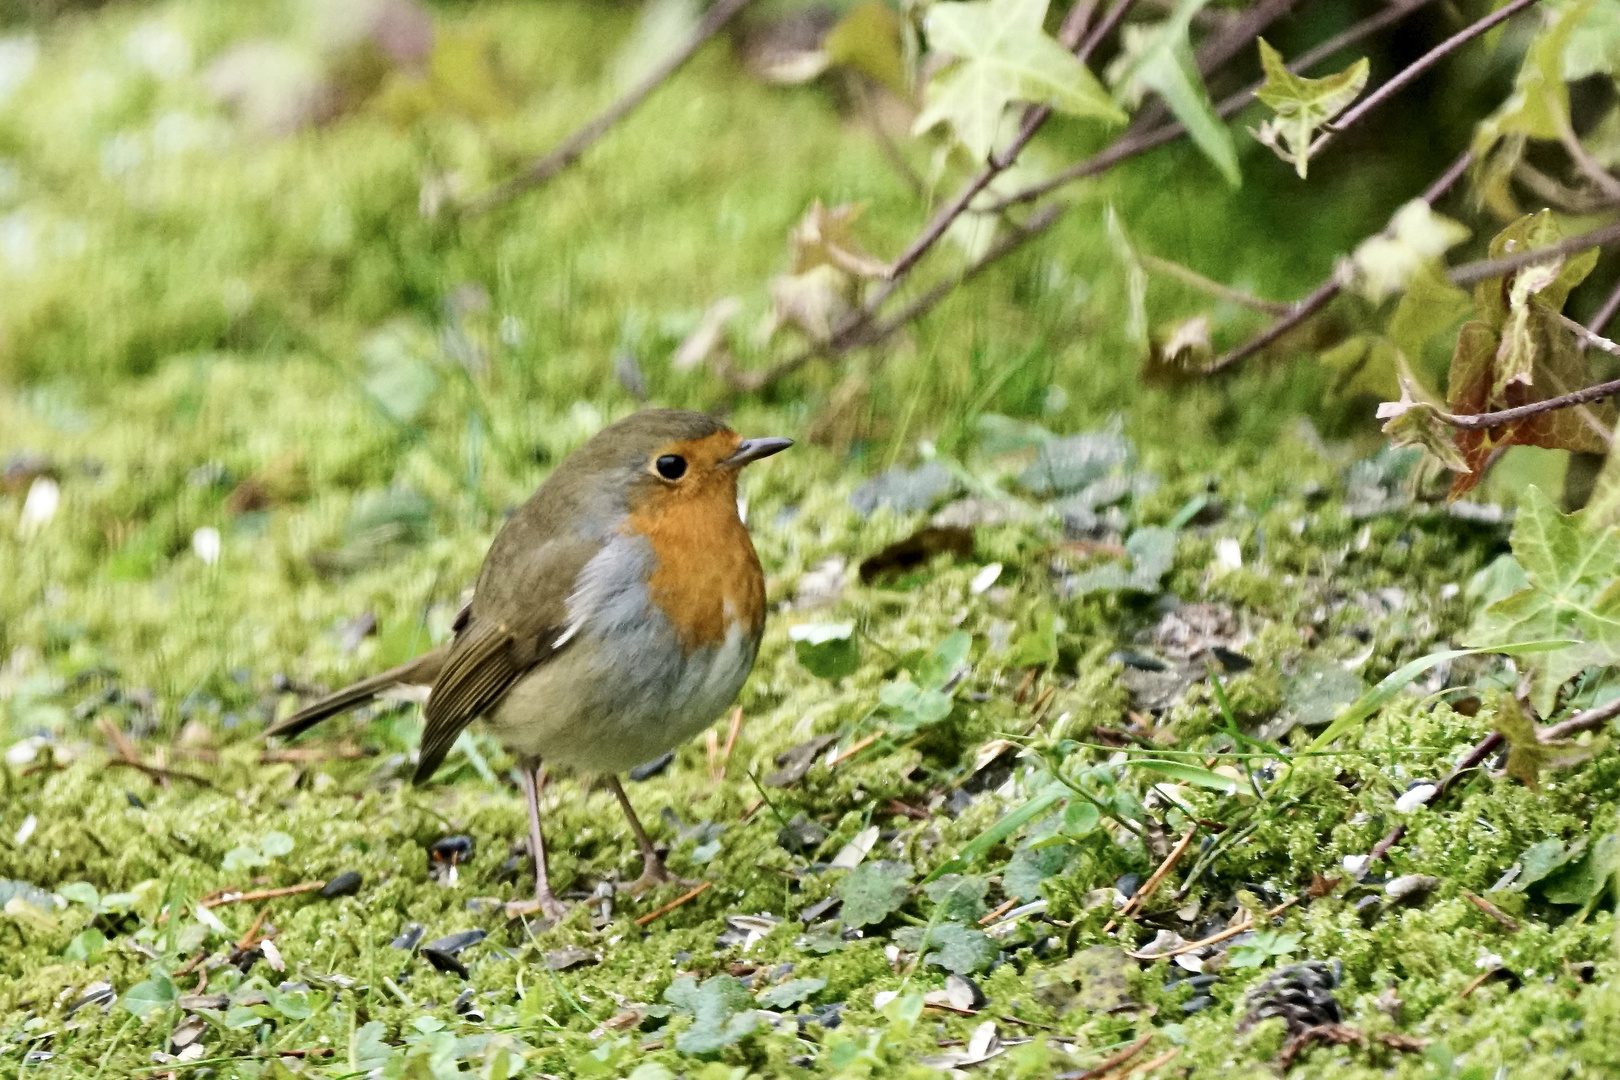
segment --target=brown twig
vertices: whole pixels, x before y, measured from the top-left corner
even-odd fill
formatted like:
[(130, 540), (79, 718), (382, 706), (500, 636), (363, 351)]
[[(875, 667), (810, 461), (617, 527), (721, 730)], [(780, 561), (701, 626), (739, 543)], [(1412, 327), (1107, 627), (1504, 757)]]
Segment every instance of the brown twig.
[(301, 883), (297, 885), (256, 891), (238, 894), (228, 894), (199, 902), (201, 906), (210, 908), (232, 903), (264, 900), (299, 894), (324, 888), (326, 884), (325, 880)]
[(981, 918), (978, 924), (986, 926), (994, 922), (1019, 904), (1019, 898), (1015, 897), (1009, 899), (1001, 905)]
[(1620, 380), (1613, 380), (1518, 407), (1481, 414), (1453, 414), (1436, 410), (1436, 416), (1447, 425), (1466, 430), (1488, 429), (1523, 420), (1543, 413), (1586, 404), (1620, 394)]
[(267, 902), (260, 910), (249, 928), (236, 943), (237, 951), (245, 952), (255, 944), (257, 936), (269, 912), (269, 905)]
[(689, 891), (657, 909), (636, 919), (636, 925), (645, 926), (684, 905), (711, 887), (713, 881), (705, 881)]
[(1312, 143), (1307, 152), (1308, 156), (1314, 156), (1334, 135), (1351, 127), (1365, 116), (1404, 89), (1447, 55), (1524, 9), (1540, 2), (1540, 0), (1512, 0), (1508, 4), (1448, 38), (1398, 73), (1367, 97), (1325, 125), (1326, 130)]
[(1476, 990), (1487, 981), (1505, 970), (1503, 967), (1494, 967), (1481, 973), (1469, 982), (1459, 996), (1460, 999), (1466, 999)]
[(879, 736), (875, 733), (862, 738), (829, 760), (828, 765), (829, 770), (836, 767), (843, 762), (859, 753), (876, 742)]
[(1104, 1059), (1095, 1066), (1078, 1075), (1074, 1080), (1096, 1080), (1128, 1061), (1146, 1047), (1153, 1037), (1155, 1031), (1151, 1030), (1139, 1037), (1135, 1042)]
[(1505, 930), (1510, 933), (1517, 933), (1521, 928), (1519, 923), (1495, 905), (1467, 890), (1462, 890), (1461, 895), (1467, 901), (1500, 925)]
[(151, 779), (163, 782), (173, 779), (182, 779), (210, 789), (216, 788), (215, 784), (205, 777), (185, 771), (151, 765), (141, 761), (121, 758), (113, 758), (108, 762), (108, 766), (133, 768), (143, 773)]
[(1194, 289), (1260, 313), (1283, 317), (1291, 312), (1294, 305), (1284, 302), (1272, 301), (1257, 297), (1213, 280), (1181, 264), (1149, 254), (1141, 253), (1138, 257), (1143, 266), (1149, 270), (1173, 278)]
[[(1498, 733), (1492, 733), (1474, 747), (1470, 751), (1436, 787), (1436, 791), (1426, 799), (1424, 805), (1432, 807), (1458, 782), (1461, 777), (1482, 763), (1504, 743), (1504, 737)], [(1378, 861), (1404, 837), (1407, 828), (1404, 823), (1395, 827), (1373, 848), (1368, 857), (1368, 865)]]
[[(1162, 953), (1134, 952), (1126, 949), (1125, 954), (1135, 959), (1146, 960), (1154, 960), (1172, 957), (1197, 950), (1226, 940), (1253, 929), (1257, 923), (1250, 915), (1240, 922), (1206, 938), (1192, 942), (1188, 942)], [(1302, 895), (1297, 895), (1265, 912), (1267, 919), (1272, 918), (1300, 902)]]
[(465, 204), (462, 211), (469, 215), (478, 215), (494, 209), (543, 184), (575, 162), (609, 130), (633, 111), (663, 83), (688, 62), (700, 48), (746, 6), (751, 0), (721, 0), (706, 13), (686, 42), (613, 103), (548, 153), (536, 160), (519, 174)]
[(1125, 1072), (1113, 1074), (1121, 1080), (1134, 1076), (1144, 1076), (1178, 1057), (1183, 1051), (1183, 1047), (1173, 1047), (1170, 1049), (1148, 1061), (1135, 1066)]
[(1197, 832), (1196, 826), (1190, 828), (1144, 884), (1138, 889), (1133, 894), (1120, 909), (1115, 920), (1111, 920), (1104, 928), (1104, 933), (1111, 932), (1119, 922), (1140, 909), (1154, 894), (1164, 879), (1185, 854)]

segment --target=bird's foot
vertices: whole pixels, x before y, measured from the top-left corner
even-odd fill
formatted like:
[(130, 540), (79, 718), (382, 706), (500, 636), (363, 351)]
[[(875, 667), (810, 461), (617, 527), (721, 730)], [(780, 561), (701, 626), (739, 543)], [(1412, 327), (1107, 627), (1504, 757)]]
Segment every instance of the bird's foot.
[(652, 856), (644, 856), (644, 868), (642, 874), (634, 881), (617, 883), (616, 888), (633, 896), (638, 896), (662, 884), (674, 883), (687, 887), (694, 887), (701, 883), (697, 880), (684, 878), (669, 871), (662, 858), (652, 854)]
[(538, 913), (554, 921), (561, 921), (570, 913), (567, 906), (548, 890), (539, 892), (532, 900), (512, 900), (505, 905), (505, 914), (510, 919)]

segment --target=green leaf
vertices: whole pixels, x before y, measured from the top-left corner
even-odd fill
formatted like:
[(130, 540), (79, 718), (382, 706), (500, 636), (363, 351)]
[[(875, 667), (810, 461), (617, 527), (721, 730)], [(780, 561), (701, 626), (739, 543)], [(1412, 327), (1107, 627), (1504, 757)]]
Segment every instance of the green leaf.
[(1120, 102), (1135, 106), (1149, 89), (1156, 92), (1187, 131), (1191, 139), (1234, 188), (1242, 182), (1233, 136), (1216, 112), (1199, 73), (1189, 37), (1190, 22), (1209, 0), (1179, 0), (1169, 19), (1150, 27), (1128, 25), (1122, 28), (1122, 53), (1108, 73)]
[[(1433, 278), (1443, 280), (1438, 263), (1445, 252), (1468, 238), (1471, 232), (1463, 225), (1437, 213), (1421, 198), (1406, 203), (1392, 216), (1389, 227), (1361, 242), (1350, 257), (1356, 272), (1356, 289), (1374, 303), (1381, 303), (1391, 295), (1406, 288), (1427, 266)], [(1449, 309), (1433, 313), (1435, 317), (1449, 313)], [(1409, 355), (1409, 361), (1420, 359), (1415, 355)]]
[(147, 980), (132, 986), (123, 993), (121, 1000), (123, 1006), (136, 1017), (144, 1017), (155, 1010), (171, 1008), (177, 1000), (178, 995), (175, 985), (166, 972), (157, 969)]
[(1558, 871), (1545, 879), (1540, 892), (1551, 903), (1575, 905), (1588, 905), (1600, 899), (1613, 885), (1616, 872), (1620, 870), (1620, 835), (1609, 833), (1598, 837), (1582, 855), (1565, 863)]
[(957, 0), (932, 4), (924, 18), (924, 29), (931, 50), (955, 57), (958, 61), (934, 76), (926, 90), (925, 105), (912, 130), (919, 135), (941, 123), (949, 123), (957, 138), (978, 160), (987, 159), (1000, 139), (1008, 107), (1015, 102), (1043, 104), (1065, 113), (1123, 124), (1126, 118), (1093, 75), (1072, 54), (1042, 30), (1048, 0)]
[(1115, 563), (1074, 574), (1066, 582), (1068, 589), (1076, 595), (1087, 595), (1098, 592), (1115, 591), (1154, 593), (1159, 591), (1162, 579), (1173, 565), (1178, 536), (1174, 530), (1158, 527), (1146, 527), (1135, 530), (1125, 542), (1125, 553), (1131, 564), (1130, 571)]
[(1614, 584), (1620, 575), (1620, 534), (1608, 529), (1592, 532), (1581, 527), (1580, 517), (1561, 515), (1549, 497), (1533, 486), (1526, 491), (1509, 542), (1530, 586), (1485, 608), (1463, 639), (1468, 645), (1486, 642), (1517, 643), (1560, 638), (1573, 644), (1529, 656), (1524, 663), (1531, 673), (1531, 704), (1542, 717), (1552, 715), (1560, 687), (1586, 667), (1620, 662), (1620, 589)]
[(754, 1000), (740, 980), (727, 973), (706, 978), (700, 986), (690, 976), (676, 980), (665, 993), (665, 1000), (694, 1017), (692, 1026), (675, 1038), (675, 1049), (682, 1053), (702, 1055), (716, 1052), (738, 1041), (753, 1031), (758, 1022), (753, 1010)]
[(294, 849), (294, 840), (290, 835), (279, 831), (269, 831), (262, 838), (259, 845), (262, 852), (267, 858), (274, 858), (286, 855)]
[(1435, 652), (1412, 661), (1393, 672), (1351, 704), (1307, 747), (1302, 756), (1325, 751), (1333, 742), (1374, 715), (1411, 682), (1438, 664), (1464, 656), (1495, 653), (1517, 656), (1531, 656), (1560, 649), (1570, 643), (1566, 639), (1505, 641), (1479, 647)]
[[(1003, 871), (1002, 886), (1006, 893), (1026, 903), (1041, 898), (1040, 883), (1061, 871), (1075, 851), (1073, 844), (1061, 843), (1039, 849), (1023, 848), (1016, 852)], [(1070, 805), (1091, 805), (1077, 801)], [(1091, 807), (1094, 816), (1098, 813)]]
[(949, 873), (960, 873), (986, 852), (1025, 825), (1039, 817), (1070, 794), (1069, 789), (1060, 781), (1053, 781), (1018, 808), (1008, 813), (966, 845), (958, 855), (939, 866), (924, 879), (924, 884), (935, 881)]
[(1464, 473), (1472, 471), (1455, 440), (1455, 429), (1441, 420), (1439, 407), (1427, 401), (1413, 400), (1413, 381), (1401, 377), (1402, 396), (1399, 401), (1382, 403), (1377, 412), (1378, 417), (1387, 421), (1381, 428), (1395, 447), (1420, 446), (1448, 469)]
[(1200, 767), (1176, 761), (1145, 758), (1133, 758), (1126, 761), (1127, 765), (1145, 768), (1185, 784), (1191, 784), (1229, 795), (1235, 793), (1238, 785), (1234, 778)]
[(1522, 871), (1509, 887), (1510, 891), (1523, 892), (1552, 875), (1557, 870), (1582, 854), (1589, 841), (1583, 837), (1568, 845), (1556, 838), (1549, 838), (1531, 846), (1518, 860)]
[(922, 947), (932, 949), (924, 958), (925, 963), (945, 968), (959, 975), (965, 976), (982, 969), (994, 961), (999, 951), (999, 946), (980, 929), (954, 922), (937, 924), (928, 932)]
[(986, 913), (985, 897), (988, 890), (988, 883), (981, 877), (949, 874), (924, 885), (924, 892), (937, 906), (933, 917), (937, 919), (967, 923), (976, 921)]
[(1549, 140), (1559, 139), (1561, 129), (1569, 126), (1569, 94), (1564, 72), (1564, 54), (1573, 32), (1591, 8), (1591, 0), (1579, 0), (1559, 10), (1552, 22), (1540, 28), (1527, 50), (1512, 93), (1493, 115), (1478, 125), (1472, 148), (1476, 160), (1484, 161), (1498, 142), (1506, 136), (1517, 135)]
[(1519, 779), (1532, 788), (1539, 787), (1539, 774), (1546, 769), (1567, 768), (1590, 760), (1608, 747), (1609, 739), (1599, 734), (1583, 744), (1571, 739), (1549, 739), (1523, 710), (1516, 699), (1499, 691), (1489, 694), (1485, 705), (1490, 714), (1492, 727), (1507, 739), (1510, 748), (1505, 767), (1507, 775)]
[(896, 713), (896, 728), (903, 732), (909, 732), (938, 722), (948, 717), (954, 705), (951, 696), (938, 690), (923, 688), (908, 680), (899, 680), (883, 684), (879, 692), (880, 702)]
[(99, 894), (94, 886), (83, 881), (70, 883), (61, 887), (58, 891), (65, 899), (93, 908), (97, 907), (99, 900)]
[(817, 677), (835, 680), (854, 674), (860, 666), (860, 650), (853, 636), (854, 623), (803, 623), (789, 628), (789, 638), (794, 642), (795, 654), (799, 663)]
[(967, 631), (957, 630), (946, 636), (924, 659), (918, 666), (916, 673), (918, 683), (927, 688), (936, 690), (944, 687), (962, 666), (967, 662), (971, 649), (972, 637)]
[(244, 1030), (257, 1027), (265, 1022), (265, 1017), (252, 1008), (240, 1006), (232, 1006), (225, 1013), (224, 1024), (228, 1030)]
[(1340, 73), (1318, 79), (1306, 78), (1288, 71), (1282, 57), (1263, 37), (1257, 43), (1266, 80), (1255, 93), (1256, 98), (1273, 109), (1276, 119), (1267, 121), (1255, 135), (1262, 143), (1269, 146), (1284, 160), (1295, 164), (1298, 177), (1307, 178), (1308, 151), (1318, 128), (1337, 115), (1359, 96), (1366, 83), (1370, 69), (1369, 60), (1362, 58)]
[(377, 1069), (385, 1065), (394, 1052), (394, 1048), (386, 1043), (387, 1026), (381, 1021), (372, 1020), (356, 1029), (351, 1039), (351, 1049), (352, 1057), (360, 1069), (368, 1070)]
[(1259, 967), (1271, 958), (1289, 955), (1295, 951), (1303, 938), (1303, 933), (1265, 929), (1256, 932), (1250, 941), (1233, 947), (1229, 952), (1231, 967), (1242, 968)]
[(904, 904), (910, 892), (911, 867), (891, 861), (864, 862), (851, 871), (838, 885), (836, 891), (842, 901), (841, 918), (845, 926), (858, 927), (880, 923)]
[(761, 1005), (776, 1009), (786, 1009), (811, 998), (827, 985), (827, 980), (819, 978), (796, 978), (769, 988), (759, 993), (757, 1000)]
[(107, 939), (101, 931), (93, 927), (89, 927), (80, 932), (71, 940), (64, 953), (64, 957), (71, 961), (87, 962), (95, 960), (107, 947)]

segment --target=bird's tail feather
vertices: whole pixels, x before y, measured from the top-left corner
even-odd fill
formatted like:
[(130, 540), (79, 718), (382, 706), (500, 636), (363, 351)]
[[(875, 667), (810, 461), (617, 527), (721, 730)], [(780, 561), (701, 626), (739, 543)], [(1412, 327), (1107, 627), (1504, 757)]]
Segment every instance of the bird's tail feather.
[(440, 646), (405, 663), (330, 694), (306, 706), (265, 732), (266, 737), (292, 738), (328, 718), (370, 701), (383, 691), (393, 686), (430, 684), (436, 678), (448, 652), (448, 646)]

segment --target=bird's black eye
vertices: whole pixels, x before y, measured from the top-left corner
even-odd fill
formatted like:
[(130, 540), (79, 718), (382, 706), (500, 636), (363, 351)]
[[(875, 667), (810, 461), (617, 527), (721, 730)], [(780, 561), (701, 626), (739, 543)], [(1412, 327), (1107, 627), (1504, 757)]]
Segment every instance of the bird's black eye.
[(662, 455), (655, 461), (655, 468), (659, 475), (668, 480), (677, 480), (683, 476), (687, 469), (687, 461), (679, 455)]

